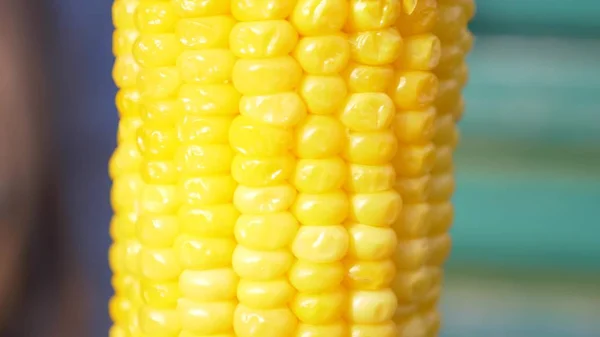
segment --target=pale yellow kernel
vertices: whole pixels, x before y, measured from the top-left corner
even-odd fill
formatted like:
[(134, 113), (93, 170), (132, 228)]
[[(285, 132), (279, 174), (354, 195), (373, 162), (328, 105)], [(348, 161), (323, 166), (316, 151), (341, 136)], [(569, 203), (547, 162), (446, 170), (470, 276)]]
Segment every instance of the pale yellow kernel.
[(299, 324), (295, 333), (294, 337), (343, 337), (348, 336), (348, 327), (346, 323), (342, 320), (336, 322), (328, 324)]
[(368, 0), (350, 0), (350, 12), (345, 29), (352, 32), (361, 31), (367, 31), (380, 29), (388, 27), (394, 24), (397, 19), (401, 8), (399, 0), (380, 0), (376, 1)]
[(431, 275), (426, 268), (422, 268), (415, 271), (404, 271), (398, 272), (393, 282), (392, 288), (397, 298), (399, 303), (413, 303), (420, 300), (426, 295), (430, 288), (432, 283)]
[(146, 246), (156, 248), (167, 248), (172, 245), (176, 237), (179, 233), (179, 226), (177, 216), (162, 216), (158, 215), (154, 216), (141, 215), (138, 219), (136, 228), (137, 236), (140, 240), (140, 242)]
[(429, 188), (430, 175), (424, 175), (424, 176), (413, 178), (402, 178), (396, 180), (395, 188), (401, 196), (405, 204), (423, 203), (427, 201), (430, 193)]
[(393, 229), (389, 228), (382, 228), (358, 224), (348, 227), (348, 232), (350, 237), (350, 241), (348, 253), (348, 257), (365, 261), (375, 261), (385, 259), (391, 256), (396, 250), (396, 243), (397, 245), (396, 235)]
[(236, 190), (234, 196), (234, 204), (239, 211), (244, 214), (260, 214), (281, 212), (285, 211), (291, 207), (296, 197), (296, 190), (290, 185), (280, 185), (276, 186), (273, 186), (261, 188), (254, 188), (243, 186), (239, 186)]
[(454, 176), (452, 172), (445, 173), (432, 175), (430, 182), (430, 201), (435, 202), (443, 202), (451, 199), (455, 189), (455, 183)]
[(200, 302), (208, 302), (229, 300), (235, 298), (236, 294), (236, 286), (239, 279), (232, 269), (214, 269), (212, 270), (197, 271), (189, 270), (184, 270), (179, 278), (179, 287), (183, 296), (188, 299), (194, 300)]
[(175, 97), (181, 84), (181, 80), (179, 70), (173, 66), (174, 67), (142, 68), (139, 73), (137, 80), (137, 84), (141, 97), (147, 101), (152, 100), (156, 100)]
[(155, 282), (147, 280), (143, 280), (141, 283), (141, 290), (144, 303), (155, 308), (159, 308), (172, 309), (176, 307), (177, 302), (181, 296), (181, 294), (178, 283), (173, 281), (165, 282)]
[(136, 28), (142, 33), (164, 33), (173, 31), (178, 18), (174, 8), (171, 3), (158, 1), (142, 1), (138, 6), (135, 15)]
[(214, 205), (228, 203), (233, 200), (234, 191), (236, 187), (236, 183), (230, 175), (214, 175), (210, 176), (206, 176), (182, 179), (178, 185), (178, 192), (186, 204), (203, 206), (208, 205)]
[(235, 25), (230, 35), (230, 46), (231, 50), (237, 57), (244, 58), (263, 58), (284, 56), (290, 53), (296, 45), (298, 39), (298, 35), (293, 26), (287, 20), (268, 20), (270, 21), (246, 22), (240, 22)]
[(349, 219), (353, 220), (359, 223), (371, 226), (384, 227), (388, 227), (392, 225), (398, 217), (402, 209), (402, 200), (399, 194), (394, 190), (366, 194), (356, 194), (351, 197), (350, 202), (351, 203)]
[(441, 43), (438, 37), (433, 34), (421, 34), (404, 38), (404, 46), (402, 55), (396, 62), (399, 68), (415, 70), (430, 71), (437, 66), (441, 56)]
[(278, 213), (258, 215), (253, 215), (243, 214), (238, 219), (235, 228), (235, 235), (238, 243), (250, 249), (263, 250), (275, 250), (285, 248), (291, 244), (296, 234), (298, 227), (298, 222), (291, 213), (286, 212), (282, 213)]
[(234, 240), (230, 238), (202, 238), (192, 237), (188, 235), (180, 235), (175, 243), (173, 250), (176, 252), (179, 263), (184, 269), (201, 270), (206, 270), (218, 268), (226, 268), (230, 266), (233, 253), (236, 245)]
[(388, 289), (372, 291), (359, 291), (351, 292), (349, 296), (349, 303), (347, 315), (347, 318), (356, 323), (361, 324), (378, 324), (383, 323), (391, 319), (395, 312), (397, 305), (396, 297), (392, 291)]
[(355, 164), (372, 165), (385, 165), (393, 158), (397, 150), (397, 141), (392, 130), (386, 130), (384, 131), (364, 133), (357, 132), (349, 134), (347, 137), (346, 146), (343, 152), (343, 157), (350, 162)]
[(229, 36), (231, 31), (235, 24), (235, 20), (230, 16), (211, 16), (205, 17), (178, 20), (176, 27), (176, 34), (182, 46), (186, 49), (191, 49), (196, 50), (200, 49), (221, 48), (227, 48), (229, 44)]
[(311, 324), (322, 324), (333, 323), (341, 319), (345, 308), (346, 300), (346, 291), (342, 288), (335, 289), (337, 290), (321, 293), (298, 293), (290, 304), (292, 310), (300, 322)]
[(421, 144), (430, 142), (435, 134), (436, 112), (435, 107), (429, 107), (424, 110), (406, 111), (396, 114), (393, 123), (393, 127), (396, 135), (400, 143), (407, 144)]
[(348, 1), (344, 0), (299, 0), (297, 1), (289, 1), (296, 3), (290, 19), (300, 34), (305, 36), (324, 35), (338, 32), (343, 28), (348, 14), (349, 8)]
[(345, 263), (345, 267), (347, 271), (345, 282), (346, 286), (350, 289), (359, 290), (377, 290), (390, 287), (390, 286), (394, 279), (396, 272), (396, 268), (393, 261), (389, 258), (384, 260), (376, 261), (367, 261), (347, 260)]
[(175, 154), (175, 161), (180, 174), (183, 176), (222, 174), (228, 173), (234, 156), (232, 149), (226, 145), (190, 145), (188, 146), (181, 146)]
[(140, 258), (140, 266), (141, 274), (146, 278), (156, 281), (167, 281), (176, 280), (181, 271), (180, 265), (176, 253), (173, 249), (152, 249), (144, 247), (141, 251)]
[(217, 335), (230, 332), (233, 328), (234, 311), (236, 307), (234, 301), (212, 302), (198, 302), (184, 298), (178, 301), (177, 312), (180, 319), (182, 329), (192, 332), (199, 335)]
[(322, 115), (334, 114), (343, 104), (347, 94), (347, 86), (342, 77), (338, 75), (327, 76), (307, 75), (302, 79), (298, 92), (306, 104), (308, 111), (313, 114)]
[(272, 157), (250, 156), (236, 155), (231, 165), (232, 176), (239, 184), (251, 187), (255, 187), (272, 186), (284, 184), (291, 175), (294, 169), (294, 159), (291, 155)]
[(117, 57), (114, 64), (112, 73), (112, 77), (115, 83), (118, 88), (128, 88), (135, 87), (140, 67), (132, 55), (128, 55), (126, 56), (121, 56)]
[(392, 162), (398, 175), (404, 177), (418, 177), (429, 173), (435, 163), (435, 147), (431, 142), (424, 145), (403, 145), (399, 147), (395, 157)]
[(339, 190), (327, 193), (319, 194), (312, 194), (300, 193), (297, 197), (292, 207), (292, 211), (300, 223), (311, 226), (323, 226), (336, 225), (342, 223), (348, 215), (349, 206), (348, 197), (343, 191)]
[(452, 203), (448, 199), (443, 202), (439, 203), (434, 203), (430, 205), (430, 210), (429, 217), (431, 226), (430, 231), (431, 234), (439, 234), (447, 232), (451, 226), (453, 221), (454, 215), (454, 211)]
[(298, 93), (293, 92), (279, 93), (271, 95), (255, 96), (245, 96), (240, 99), (240, 114), (250, 117), (257, 121), (271, 125), (285, 128), (295, 126), (306, 116), (307, 110), (305, 105)]
[(240, 245), (236, 247), (232, 260), (233, 268), (238, 275), (243, 279), (261, 281), (272, 280), (284, 276), (290, 268), (293, 262), (293, 255), (286, 249), (271, 251), (258, 251), (246, 248)]
[(325, 159), (301, 159), (297, 162), (293, 177), (293, 184), (300, 193), (323, 193), (338, 190), (342, 187), (347, 176), (346, 164), (339, 156)]
[(287, 18), (291, 13), (295, 5), (295, 1), (283, 0), (231, 0), (231, 10), (233, 17), (239, 21), (252, 21), (275, 20), (279, 20)]
[(240, 282), (237, 289), (237, 297), (240, 303), (251, 308), (260, 309), (272, 309), (284, 307), (293, 300), (295, 290), (286, 278), (284, 277), (279, 279), (264, 281), (254, 281), (243, 279)]
[(383, 165), (367, 165), (353, 164), (348, 166), (349, 173), (346, 181), (345, 188), (348, 192), (367, 193), (372, 193), (385, 191), (393, 188), (396, 178), (395, 170), (391, 164)]
[(294, 149), (298, 157), (309, 159), (321, 159), (335, 156), (341, 152), (344, 144), (344, 128), (337, 118), (332, 116), (310, 115), (295, 129), (295, 144)]
[(399, 217), (392, 226), (399, 239), (423, 237), (429, 233), (431, 226), (431, 222), (429, 218), (430, 214), (430, 207), (428, 203), (416, 203), (414, 204), (405, 204)]
[(177, 337), (181, 326), (180, 319), (176, 310), (172, 309), (156, 309), (149, 306), (143, 306), (139, 312), (139, 323), (140, 329), (144, 334), (157, 335), (167, 337)]
[[(374, 336), (381, 337), (398, 337), (397, 332), (396, 326), (393, 321), (387, 321), (382, 323), (374, 325), (364, 324), (357, 324), (351, 325), (350, 329), (350, 333), (352, 337), (370, 337)], [(411, 336), (420, 336), (418, 335), (410, 335)]]
[(403, 42), (402, 38), (396, 29), (390, 28), (372, 31), (367, 31), (354, 34), (349, 37), (349, 41), (351, 48), (352, 59), (359, 63), (376, 66), (381, 65), (391, 64), (401, 55), (403, 47)]
[(211, 50), (193, 51), (186, 51), (180, 54), (177, 60), (177, 65), (180, 71), (182, 80), (187, 83), (210, 84), (217, 84), (226, 83), (230, 80), (235, 62), (235, 58), (231, 51), (223, 49), (209, 49)]
[(246, 155), (268, 156), (268, 157), (285, 155), (293, 146), (293, 133), (291, 129), (284, 129), (264, 124), (257, 122), (246, 116), (238, 116), (233, 122), (230, 128), (229, 135), (229, 139), (232, 147), (241, 154)]
[(348, 233), (343, 226), (302, 226), (298, 231), (295, 239), (292, 245), (292, 251), (297, 258), (313, 262), (322, 263), (327, 263), (341, 260), (345, 255), (348, 249), (349, 241)]
[(196, 17), (213, 16), (226, 14), (230, 13), (230, 5), (228, 1), (212, 0), (172, 0), (178, 14), (183, 17)]
[(130, 29), (135, 28), (134, 20), (136, 8), (138, 7), (139, 3), (138, 1), (125, 1), (122, 0), (118, 1), (114, 1), (112, 7), (112, 14), (113, 24), (116, 28), (123, 29), (128, 28)]
[(192, 115), (211, 116), (226, 116), (233, 115), (238, 113), (238, 107), (241, 96), (232, 84), (215, 84), (209, 85), (185, 84), (180, 87), (178, 94), (178, 99), (182, 102), (185, 112)]
[(178, 39), (175, 34), (145, 34), (140, 36), (134, 45), (133, 52), (136, 61), (143, 67), (159, 67), (175, 65), (177, 57), (181, 54), (181, 47)]
[(388, 128), (391, 124), (395, 111), (394, 103), (388, 95), (384, 93), (356, 93), (349, 96), (343, 109), (340, 114), (340, 120), (346, 127), (353, 131), (363, 132), (370, 131), (380, 131)]
[(286, 337), (295, 330), (297, 323), (297, 319), (290, 309), (286, 307), (268, 310), (264, 310), (251, 308), (244, 305), (238, 305), (235, 312), (234, 324), (235, 332), (238, 337)]
[(356, 63), (351, 63), (346, 69), (343, 74), (348, 86), (349, 91), (361, 93), (366, 92), (386, 92), (391, 84), (394, 76), (394, 69), (390, 66), (376, 66), (364, 65)]
[(302, 69), (296, 60), (290, 56), (282, 56), (282, 57), (263, 59), (239, 59), (234, 66), (232, 79), (236, 89), (244, 95), (264, 95), (290, 91), (296, 89), (301, 79), (302, 73)]
[(221, 205), (202, 206), (184, 205), (178, 210), (178, 216), (180, 223), (180, 229), (182, 233), (188, 234), (194, 236), (214, 238), (224, 238), (233, 237), (234, 233), (234, 226), (239, 213), (232, 204), (223, 204)]
[(432, 250), (431, 244), (428, 237), (424, 239), (420, 239), (402, 240), (398, 242), (398, 245), (394, 255), (394, 260), (398, 269), (401, 270), (414, 270), (422, 267), (429, 261)]
[(417, 110), (426, 108), (433, 103), (437, 96), (438, 92), (438, 79), (433, 73), (420, 71), (411, 71), (407, 72), (400, 72), (396, 74), (395, 79), (392, 86), (390, 95), (399, 109), (408, 110)]
[(300, 39), (299, 43), (297, 44), (293, 55), (306, 73), (318, 75), (331, 75), (342, 71), (346, 66), (350, 58), (350, 48), (345, 37), (340, 35), (329, 35), (327, 36), (307, 37)]
[(343, 264), (339, 261), (330, 263), (316, 263), (303, 260), (297, 260), (291, 268), (289, 272), (289, 279), (293, 286), (300, 292), (308, 292), (313, 293), (331, 291), (339, 287), (343, 280), (344, 279), (345, 271)]

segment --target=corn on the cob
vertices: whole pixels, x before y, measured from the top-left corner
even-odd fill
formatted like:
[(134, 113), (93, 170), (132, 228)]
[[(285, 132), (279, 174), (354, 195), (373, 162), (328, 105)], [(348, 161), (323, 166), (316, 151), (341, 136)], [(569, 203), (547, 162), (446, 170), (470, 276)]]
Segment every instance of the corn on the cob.
[(132, 55), (133, 45), (138, 35), (133, 16), (140, 0), (116, 0), (113, 5), (113, 20), (115, 28), (113, 35), (113, 53), (116, 59), (113, 71), (113, 78), (119, 89), (116, 99), (116, 103), (120, 117), (117, 142), (118, 146), (110, 161), (109, 170), (113, 183), (111, 196), (114, 213), (110, 227), (113, 244), (110, 249), (109, 259), (113, 275), (112, 281), (115, 294), (110, 302), (109, 311), (114, 324), (109, 333), (110, 337), (122, 337), (129, 336), (130, 322), (136, 320), (138, 309), (142, 301), (139, 295), (140, 285), (138, 274), (137, 259), (141, 245), (136, 236), (135, 226), (139, 213), (139, 197), (144, 185), (140, 172), (141, 156), (136, 143), (136, 134), (142, 123), (139, 106), (140, 95), (136, 85), (139, 68)]
[(121, 90), (116, 99), (121, 117), (118, 147), (109, 167), (114, 181), (111, 263), (114, 273), (115, 296), (110, 305), (114, 325), (110, 337), (237, 337), (436, 336), (440, 320), (436, 306), (441, 290), (441, 268), (450, 248), (447, 232), (452, 220), (452, 153), (458, 138), (455, 124), (464, 108), (460, 92), (467, 78), (464, 56), (473, 41), (465, 23), (473, 14), (472, 0), (115, 0), (115, 81)]

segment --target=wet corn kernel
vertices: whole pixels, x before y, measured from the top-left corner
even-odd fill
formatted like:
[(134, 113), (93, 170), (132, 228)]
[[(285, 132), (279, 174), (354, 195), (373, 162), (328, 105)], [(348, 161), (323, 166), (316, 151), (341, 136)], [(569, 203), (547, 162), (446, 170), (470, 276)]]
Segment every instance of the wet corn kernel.
[(115, 101), (121, 118), (117, 148), (108, 168), (114, 183), (111, 200), (115, 213), (110, 230), (114, 242), (109, 258), (114, 274), (115, 295), (110, 304), (113, 337), (170, 336), (253, 337), (290, 336), (307, 337), (438, 336), (440, 321), (437, 305), (441, 291), (441, 267), (450, 252), (453, 211), (450, 201), (454, 188), (452, 153), (458, 142), (457, 122), (465, 108), (460, 92), (469, 78), (464, 59), (474, 40), (465, 24), (474, 14), (473, 0), (231, 0), (116, 0), (113, 6), (113, 52), (116, 57), (113, 76), (119, 90)]

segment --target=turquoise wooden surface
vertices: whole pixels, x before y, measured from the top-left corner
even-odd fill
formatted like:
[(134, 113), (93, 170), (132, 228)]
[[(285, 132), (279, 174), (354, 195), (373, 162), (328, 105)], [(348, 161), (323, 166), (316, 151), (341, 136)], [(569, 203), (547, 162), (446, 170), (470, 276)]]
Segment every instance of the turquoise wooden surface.
[(529, 268), (561, 268), (565, 270), (600, 271), (600, 218), (597, 213), (600, 204), (600, 40), (582, 39), (490, 36), (479, 36), (470, 60), (471, 81), (465, 92), (468, 109), (461, 126), (463, 138), (457, 156), (458, 189), (455, 198), (457, 213), (453, 231), (455, 243), (450, 266), (469, 265)]
[(482, 33), (508, 33), (526, 35), (600, 36), (600, 2), (596, 0), (477, 0), (478, 13), (472, 24), (475, 31)]

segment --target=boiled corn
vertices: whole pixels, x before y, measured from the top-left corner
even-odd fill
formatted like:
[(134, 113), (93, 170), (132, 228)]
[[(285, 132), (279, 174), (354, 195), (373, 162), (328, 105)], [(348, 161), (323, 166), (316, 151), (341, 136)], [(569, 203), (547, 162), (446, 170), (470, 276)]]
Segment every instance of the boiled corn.
[(450, 248), (447, 232), (452, 220), (452, 152), (459, 139), (455, 124), (464, 109), (460, 91), (468, 78), (463, 56), (473, 44), (465, 24), (473, 14), (472, 0), (115, 0), (114, 79), (120, 89), (116, 102), (121, 116), (118, 147), (109, 167), (114, 182), (112, 200), (115, 213), (110, 229), (114, 240), (110, 256), (116, 296), (111, 300), (112, 336), (244, 337), (437, 336), (440, 320), (436, 306), (441, 290), (441, 268)]

